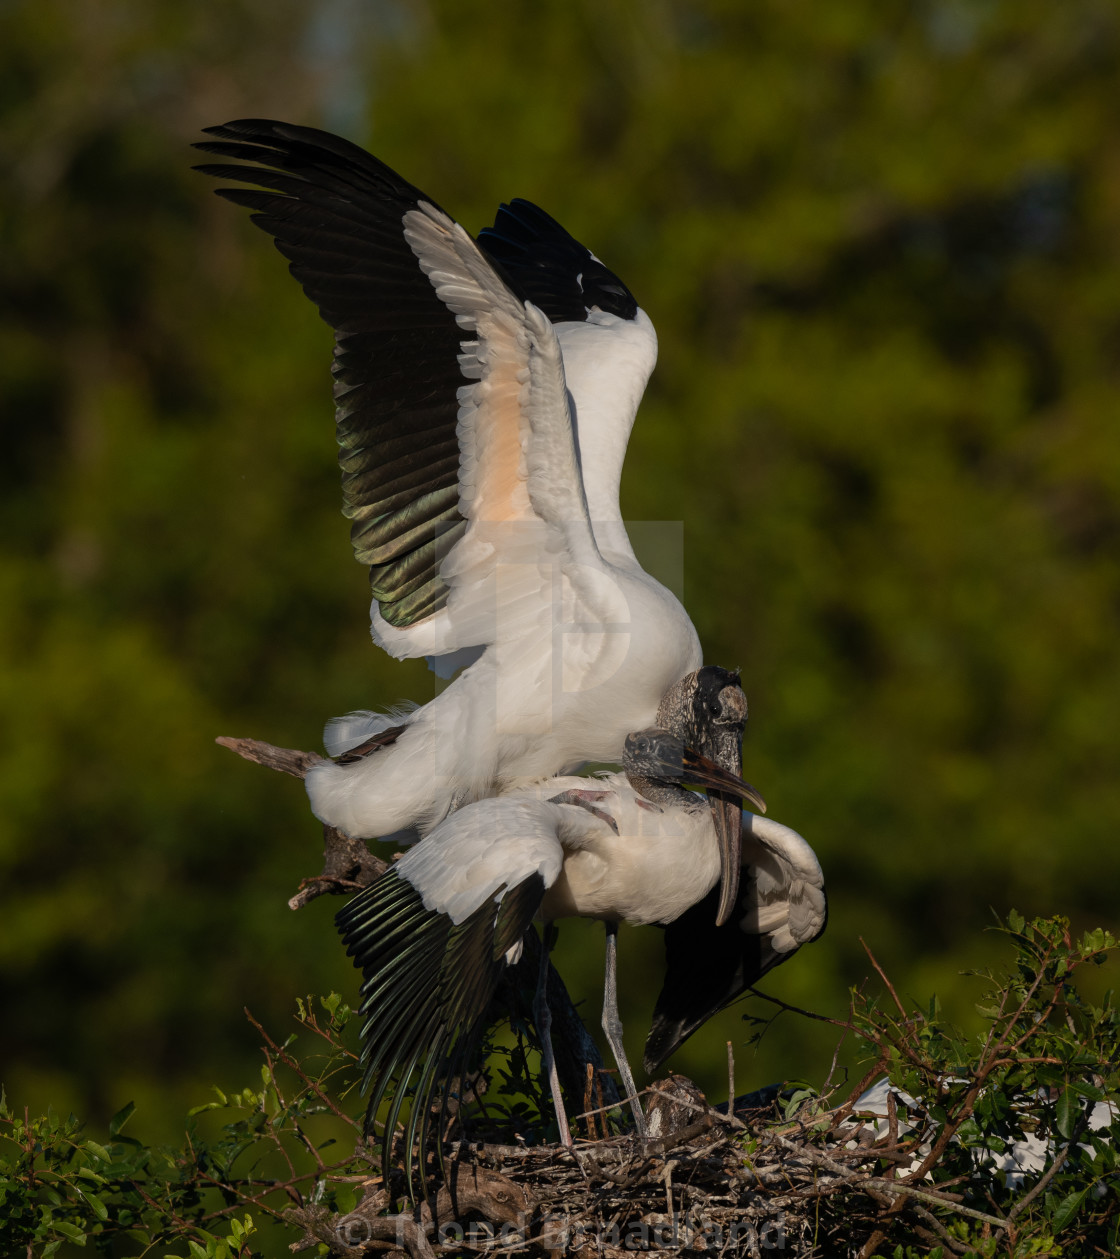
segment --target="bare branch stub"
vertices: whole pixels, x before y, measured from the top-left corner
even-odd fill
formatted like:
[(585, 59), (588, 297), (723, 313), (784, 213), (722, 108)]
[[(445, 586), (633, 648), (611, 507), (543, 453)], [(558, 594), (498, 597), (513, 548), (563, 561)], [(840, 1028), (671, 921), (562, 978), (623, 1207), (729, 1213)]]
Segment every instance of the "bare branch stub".
[[(388, 863), (370, 853), (365, 842), (324, 824), (324, 858), (322, 871), (301, 881), (300, 887), (287, 903), (295, 911), (323, 894), (351, 894), (370, 884), (388, 868)], [(316, 753), (279, 747), (260, 740), (222, 736), (215, 741), (249, 761), (288, 775), (303, 779), (311, 767), (325, 760)]]
[(324, 860), (322, 873), (302, 880), (299, 889), (289, 900), (289, 907), (294, 910), (301, 908), (310, 901), (324, 894), (351, 894), (369, 885), (388, 869), (389, 863), (371, 854), (363, 841), (351, 837), (324, 823)]
[(245, 759), (263, 766), (301, 779), (305, 777), (309, 769), (326, 759), (316, 753), (283, 748), (258, 740), (225, 736), (220, 736), (214, 741)]

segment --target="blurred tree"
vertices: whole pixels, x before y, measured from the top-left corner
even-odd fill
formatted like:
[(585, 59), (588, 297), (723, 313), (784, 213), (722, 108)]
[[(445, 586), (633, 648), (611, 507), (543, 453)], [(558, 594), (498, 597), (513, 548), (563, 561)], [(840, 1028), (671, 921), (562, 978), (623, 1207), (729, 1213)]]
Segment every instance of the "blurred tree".
[[(6, 457), (0, 472), (0, 691), (7, 730), (0, 765), (0, 958), (7, 1011), (0, 1051), (12, 1100), (109, 1115), (131, 1096), (170, 1118), (251, 1050), (240, 1006), (279, 1020), (297, 992), (353, 984), (321, 902), (292, 917), (282, 902), (314, 862), (318, 833), (299, 792), (211, 747), (219, 732), (311, 747), (326, 716), (431, 692), (423, 668), (386, 661), (365, 640), (366, 595), (339, 516), (326, 370), (330, 336), (259, 234), (188, 172), (188, 143), (203, 125), (252, 114), (337, 126), (373, 149), (477, 231), (500, 200), (521, 194), (542, 203), (627, 280), (660, 329), (662, 357), (637, 426), (622, 490), (630, 518), (685, 521), (687, 600), (711, 661), (742, 665), (753, 711), (746, 756), (775, 813), (818, 846), (833, 895), (830, 933), (768, 982), (788, 999), (839, 1011), (864, 970), (859, 934), (914, 988), (947, 994), (990, 909), (1069, 913), (1078, 925), (1115, 924), (1120, 576), (1120, 445), (1115, 430), (1120, 334), (1120, 145), (1116, 114), (1120, 14), (1108, 0), (787, 4), (696, 0), (548, 3), (528, 6), (239, 0), (184, 6), (49, 1), (6, 9), (0, 34), (0, 364)], [(804, 1023), (780, 1022), (742, 1069), (740, 1087), (789, 1073), (822, 1074), (832, 1043)], [(660, 946), (652, 930), (624, 940), (629, 1033), (638, 1040), (654, 994), (639, 977)], [(719, 1089), (722, 1039), (743, 1037), (734, 1011), (680, 1055), (679, 1065)], [(596, 1005), (599, 954), (576, 929), (562, 936), (560, 965)]]

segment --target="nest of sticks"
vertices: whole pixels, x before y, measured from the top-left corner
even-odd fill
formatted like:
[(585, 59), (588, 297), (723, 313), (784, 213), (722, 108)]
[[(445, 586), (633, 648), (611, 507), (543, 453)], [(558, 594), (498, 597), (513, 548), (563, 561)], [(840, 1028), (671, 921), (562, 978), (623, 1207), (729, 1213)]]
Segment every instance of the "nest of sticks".
[(630, 1134), (563, 1146), (462, 1143), (448, 1153), (444, 1183), (431, 1200), (402, 1211), (393, 1210), (397, 1179), (370, 1178), (359, 1206), (342, 1217), (315, 1206), (288, 1209), (286, 1219), (303, 1230), (293, 1252), (326, 1243), (333, 1255), (386, 1255), (393, 1259), (434, 1259), (438, 1255), (572, 1256), (603, 1259), (656, 1251), (702, 1256), (853, 1256), (873, 1254), (884, 1235), (879, 1225), (899, 1226), (932, 1245), (953, 1241), (929, 1207), (961, 1208), (959, 1197), (893, 1180), (893, 1167), (911, 1162), (914, 1150), (900, 1145), (898, 1133), (853, 1121), (850, 1103), (827, 1112), (814, 1107), (809, 1121), (784, 1120), (778, 1086), (738, 1099), (732, 1115), (709, 1105), (692, 1081), (673, 1075), (645, 1090), (652, 1137), (644, 1141)]

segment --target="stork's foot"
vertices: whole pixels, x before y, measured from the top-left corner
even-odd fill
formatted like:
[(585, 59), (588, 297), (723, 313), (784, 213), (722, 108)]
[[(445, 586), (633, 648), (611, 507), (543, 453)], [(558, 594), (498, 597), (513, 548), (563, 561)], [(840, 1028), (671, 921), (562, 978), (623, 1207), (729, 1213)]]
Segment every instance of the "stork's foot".
[(606, 1033), (619, 1066), (622, 1089), (625, 1094), (625, 1099), (630, 1107), (636, 1136), (643, 1140), (648, 1139), (650, 1135), (649, 1126), (636, 1085), (622, 1049), (621, 1024), (618, 1024), (617, 1051), (611, 1033)]

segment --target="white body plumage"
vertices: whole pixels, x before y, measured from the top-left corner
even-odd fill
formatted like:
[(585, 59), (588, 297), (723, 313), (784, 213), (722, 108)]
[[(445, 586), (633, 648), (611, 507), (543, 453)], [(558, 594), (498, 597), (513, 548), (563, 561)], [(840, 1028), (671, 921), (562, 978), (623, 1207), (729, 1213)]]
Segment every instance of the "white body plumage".
[[(700, 666), (702, 655), (696, 631), (677, 597), (640, 568), (618, 510), (618, 489), (627, 440), (656, 352), (656, 336), (643, 311), (631, 321), (600, 312), (586, 323), (553, 326), (533, 305), (517, 302), (463, 229), (430, 207), (412, 213), (409, 240), (437, 293), (477, 339), (462, 360), (463, 376), (475, 381), (459, 390), (460, 508), (469, 525), (440, 567), (451, 593), (445, 609), (415, 625), (395, 630), (373, 606), (373, 639), (396, 657), (427, 656), (445, 676), (456, 663), (473, 660), (448, 689), (410, 716), (398, 740), (353, 765), (319, 765), (306, 778), (314, 814), (352, 836), (383, 836), (411, 826), (423, 835), (456, 806), (594, 761), (619, 761), (626, 733), (651, 725), (661, 698), (673, 683)], [(387, 725), (380, 714), (353, 714), (327, 729), (328, 751), (337, 756)]]
[[(557, 777), (525, 790), (479, 802), (452, 814), (396, 862), (396, 874), (413, 885), (430, 911), (448, 914), (456, 924), (507, 889), (538, 873), (546, 886), (538, 917), (546, 921), (575, 916), (639, 924), (670, 923), (706, 896), (720, 879), (720, 854), (712, 813), (701, 796), (695, 808), (661, 806), (644, 799), (620, 773), (595, 778)], [(772, 820), (744, 811), (742, 819), (743, 866), (748, 873), (736, 920), (742, 930), (769, 936), (778, 952), (791, 952), (821, 931), (824, 911), (823, 876), (812, 848), (796, 831)], [(580, 796), (585, 804), (556, 803), (554, 798), (567, 793)]]

